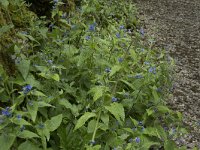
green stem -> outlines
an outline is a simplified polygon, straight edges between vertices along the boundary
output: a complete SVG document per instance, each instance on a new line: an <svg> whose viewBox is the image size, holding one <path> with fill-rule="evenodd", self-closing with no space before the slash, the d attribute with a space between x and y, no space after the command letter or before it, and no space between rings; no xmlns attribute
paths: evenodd
<svg viewBox="0 0 200 150"><path fill-rule="evenodd" d="M98 124L100 119L101 113L101 109L98 115L97 120L93 134L92 139L92 143L95 139L96 133L98 128Z"/></svg>

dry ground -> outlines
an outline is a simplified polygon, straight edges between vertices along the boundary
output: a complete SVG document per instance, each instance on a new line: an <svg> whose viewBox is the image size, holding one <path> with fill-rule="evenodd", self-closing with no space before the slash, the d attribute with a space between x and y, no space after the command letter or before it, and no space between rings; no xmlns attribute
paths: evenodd
<svg viewBox="0 0 200 150"><path fill-rule="evenodd" d="M200 0L135 0L138 6L139 10L139 16L143 23L145 31L148 35L155 37L158 46L165 49L169 50L170 55L175 59L176 63L176 69L175 87L173 97L169 101L169 105L175 110L181 111L184 116L184 121L188 126L191 130L190 134L186 137L184 137L178 141L181 144L187 145L189 150L196 145L200 147Z"/></svg>

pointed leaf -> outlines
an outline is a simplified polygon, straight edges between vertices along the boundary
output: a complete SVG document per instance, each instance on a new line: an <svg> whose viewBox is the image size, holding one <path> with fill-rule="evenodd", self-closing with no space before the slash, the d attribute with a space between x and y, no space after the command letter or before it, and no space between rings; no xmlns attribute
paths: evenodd
<svg viewBox="0 0 200 150"><path fill-rule="evenodd" d="M165 142L164 145L164 149L167 150L173 150L177 149L176 145L173 141L169 141L169 140Z"/></svg>
<svg viewBox="0 0 200 150"><path fill-rule="evenodd" d="M60 125L62 121L62 114L55 116L50 119L52 120L48 120L45 122L46 126L46 127L49 131L53 131L57 129Z"/></svg>
<svg viewBox="0 0 200 150"><path fill-rule="evenodd" d="M105 107L110 113L114 115L117 120L121 123L122 120L123 122L125 118L125 114L124 109L122 104L118 103L112 103L111 106L105 106Z"/></svg>
<svg viewBox="0 0 200 150"><path fill-rule="evenodd" d="M38 103L34 101L33 102L32 101L30 105L28 102L27 107L28 111L31 116L32 121L35 122L36 117L37 115L38 107Z"/></svg>
<svg viewBox="0 0 200 150"><path fill-rule="evenodd" d="M51 78L55 80L55 81L59 81L60 79L59 75L58 74L54 74L50 76L52 77Z"/></svg>
<svg viewBox="0 0 200 150"><path fill-rule="evenodd" d="M91 118L96 116L96 114L91 112L87 112L82 116L81 116L77 122L75 127L74 130L76 130L84 125L87 120Z"/></svg>
<svg viewBox="0 0 200 150"><path fill-rule="evenodd" d="M27 77L29 72L30 64L30 60L24 59L22 59L18 65L17 63L17 67L21 74L24 79L25 81Z"/></svg>
<svg viewBox="0 0 200 150"><path fill-rule="evenodd" d="M39 91L38 91L35 90L30 93L35 96L48 97L46 95Z"/></svg>
<svg viewBox="0 0 200 150"><path fill-rule="evenodd" d="M21 144L18 148L18 150L43 150L39 148L34 144L29 141L25 141L25 142Z"/></svg>
<svg viewBox="0 0 200 150"><path fill-rule="evenodd" d="M95 101L102 97L104 92L108 91L107 90L106 87L102 86L96 86L94 87L88 92L91 93L89 92L93 93L93 100Z"/></svg>
<svg viewBox="0 0 200 150"><path fill-rule="evenodd" d="M121 66L117 65L116 65L112 67L111 70L110 75L109 73L110 78L112 76L121 69Z"/></svg>
<svg viewBox="0 0 200 150"><path fill-rule="evenodd" d="M26 130L25 130L21 132L20 133L18 136L18 137L23 138L38 138L40 137L36 134L30 131Z"/></svg>
<svg viewBox="0 0 200 150"><path fill-rule="evenodd" d="M10 150L10 148L14 142L16 137L17 136L10 134L8 134L4 135L6 134L1 134L0 138L0 142L1 148L0 149L5 150Z"/></svg>
<svg viewBox="0 0 200 150"><path fill-rule="evenodd" d="M31 125L31 124L22 118L20 119L14 118L13 120L13 124L14 123L21 126L24 125Z"/></svg>

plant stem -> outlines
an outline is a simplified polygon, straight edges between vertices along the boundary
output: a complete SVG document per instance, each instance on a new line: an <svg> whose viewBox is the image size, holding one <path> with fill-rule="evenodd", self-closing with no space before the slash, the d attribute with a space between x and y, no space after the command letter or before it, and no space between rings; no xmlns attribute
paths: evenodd
<svg viewBox="0 0 200 150"><path fill-rule="evenodd" d="M98 115L97 120L93 134L92 139L92 143L95 139L96 133L98 128L98 124L100 119L101 113L101 109Z"/></svg>

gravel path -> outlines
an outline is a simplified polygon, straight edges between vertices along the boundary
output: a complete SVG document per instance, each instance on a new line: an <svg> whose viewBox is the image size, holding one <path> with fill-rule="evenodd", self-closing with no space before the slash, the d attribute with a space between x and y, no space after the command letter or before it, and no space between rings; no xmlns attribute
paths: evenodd
<svg viewBox="0 0 200 150"><path fill-rule="evenodd" d="M145 32L149 35L155 37L156 41L156 45L162 48L168 49L171 56L175 59L176 63L176 70L175 88L173 96L169 101L169 105L175 110L182 112L184 116L184 121L191 131L187 137L183 137L183 139L179 140L180 145L187 145L187 149L192 149L196 145L200 148L200 0L135 0L138 6L139 10L139 16L142 20L144 27Z"/></svg>

